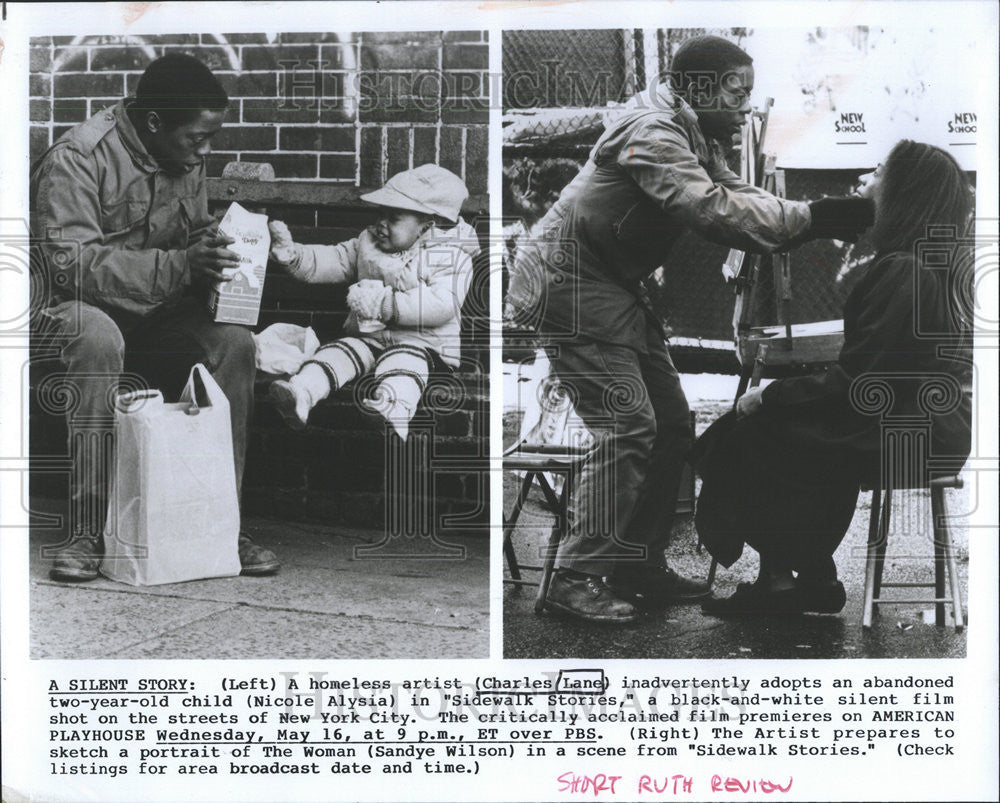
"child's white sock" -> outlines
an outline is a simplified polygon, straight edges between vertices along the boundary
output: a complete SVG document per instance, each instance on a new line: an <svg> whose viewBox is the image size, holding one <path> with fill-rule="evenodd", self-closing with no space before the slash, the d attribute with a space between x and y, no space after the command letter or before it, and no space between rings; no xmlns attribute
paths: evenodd
<svg viewBox="0 0 1000 803"><path fill-rule="evenodd" d="M370 409L378 413L390 423L396 433L403 441L407 440L409 423L414 414L414 408L399 400L387 400L383 398L378 398L378 393L376 398L363 400L363 404Z"/></svg>

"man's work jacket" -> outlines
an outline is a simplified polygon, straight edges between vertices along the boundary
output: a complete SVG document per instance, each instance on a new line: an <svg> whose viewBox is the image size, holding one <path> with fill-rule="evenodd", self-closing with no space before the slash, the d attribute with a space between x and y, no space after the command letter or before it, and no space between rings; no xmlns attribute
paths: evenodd
<svg viewBox="0 0 1000 803"><path fill-rule="evenodd" d="M711 241L752 252L770 253L803 236L812 221L807 203L781 199L744 182L726 166L720 151L705 140L691 106L662 88L636 96L614 119L609 119L585 166L519 248L506 301L515 321L538 323L541 331L645 349L646 314L639 298L639 281L666 262L671 246L685 229L691 229Z"/></svg>
<svg viewBox="0 0 1000 803"><path fill-rule="evenodd" d="M54 144L38 162L31 174L31 226L45 259L47 286L51 304L77 299L104 310L117 319L141 317L179 299L191 282L185 249L199 238L212 221L208 215L204 165L177 177L164 172L145 149L125 111L123 101L71 129Z"/></svg>

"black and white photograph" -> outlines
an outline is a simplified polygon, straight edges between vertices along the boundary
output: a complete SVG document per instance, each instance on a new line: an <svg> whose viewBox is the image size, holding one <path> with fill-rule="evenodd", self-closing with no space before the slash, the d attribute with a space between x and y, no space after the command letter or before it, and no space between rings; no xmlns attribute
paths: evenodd
<svg viewBox="0 0 1000 803"><path fill-rule="evenodd" d="M504 31L503 203L506 268L504 379L504 654L508 657L824 658L961 657L965 652L969 517L980 487L972 441L977 386L971 351L977 311L974 274L977 107L973 86L962 78L978 64L977 50L930 28L848 27Z"/></svg>
<svg viewBox="0 0 1000 803"><path fill-rule="evenodd" d="M484 81L489 39L482 31L37 36L30 41L31 226L34 240L31 384L31 638L33 658L302 658L486 657L488 651L487 373L485 354L488 213Z"/></svg>
<svg viewBox="0 0 1000 803"><path fill-rule="evenodd" d="M1000 499L998 495L1000 6L987 0L670 0L274 0L0 3L0 719L0 797L6 801L157 803L388 801L996 801L1000 795Z"/></svg>

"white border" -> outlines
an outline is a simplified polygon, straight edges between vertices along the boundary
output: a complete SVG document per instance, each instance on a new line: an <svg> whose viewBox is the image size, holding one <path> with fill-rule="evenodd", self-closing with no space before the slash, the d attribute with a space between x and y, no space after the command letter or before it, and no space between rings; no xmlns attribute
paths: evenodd
<svg viewBox="0 0 1000 803"><path fill-rule="evenodd" d="M992 120L982 119L977 151L980 219L991 220L995 237L997 212L997 74L987 53L997 47L997 6L988 2L675 2L509 2L315 3L9 4L0 31L3 46L0 74L5 115L0 152L0 218L25 219L27 207L27 44L30 36L93 33L253 32L277 26L283 31L488 29L490 34L491 72L497 71L502 29L662 27L751 26L924 25L966 37L978 36L985 47L978 76L980 109L993 109ZM35 677L44 672L73 672L73 662L28 662L26 513L10 502L21 496L17 472L1 471L3 530L2 542L3 696L5 781L18 790L46 788L45 799L102 797L99 791L20 776L44 746L32 741L32 717L38 718ZM953 663L958 682L978 692L977 702L960 711L962 763L947 765L950 787L932 787L940 799L986 798L995 793L997 757L997 539L987 535L974 543L969 593L968 658ZM881 773L848 780L850 763L828 762L828 799L926 799L932 783L944 781L939 772L912 761L905 764L888 762ZM19 455L27 433L12 425L26 408L26 394L17 382L26 354L6 339L0 352L1 455ZM290 795L287 786L257 782L252 790L224 782L166 789L145 786L135 792L149 799L189 798L256 799ZM364 789L346 784L336 787L327 782L304 793L309 799L403 797L416 800L450 796L448 787L431 790L423 783L412 789ZM499 665L501 637L499 527L494 527L494 559L491 574L491 662L469 661L460 670L471 675ZM26 277L0 273L0 320L8 320L29 305ZM481 789L480 799L531 798L547 795L529 772L510 772L509 786ZM496 217L500 199L498 113L491 113L490 188ZM976 355L986 377L983 389L997 387L996 339L989 339ZM233 662L171 662L167 671L178 676L222 671ZM996 320L997 276L996 271L977 295L989 318ZM340 672L399 671L399 662L341 662ZM982 423L997 420L997 394L986 392L977 402ZM978 432L983 455L998 456L996 429L989 425ZM430 674L456 670L436 662L413 662L409 674ZM835 672L833 663L799 661L789 672ZM493 521L499 522L502 483L498 472L491 482ZM498 457L501 404L493 404L493 458ZM712 672L748 671L748 662L712 662ZM535 662L504 662L503 672L539 672ZM977 515L982 522L997 522L996 496ZM869 661L871 673L900 668L897 661ZM499 320L498 275L494 275L491 312ZM262 671L275 672L288 664L270 661L253 664ZM496 354L490 367L495 389L502 385ZM623 671L629 661L601 662ZM143 669L156 670L156 663L140 662ZM692 670L709 662L684 662ZM752 662L762 672L771 662ZM101 669L113 672L112 661ZM925 662L912 661L915 671Z"/></svg>

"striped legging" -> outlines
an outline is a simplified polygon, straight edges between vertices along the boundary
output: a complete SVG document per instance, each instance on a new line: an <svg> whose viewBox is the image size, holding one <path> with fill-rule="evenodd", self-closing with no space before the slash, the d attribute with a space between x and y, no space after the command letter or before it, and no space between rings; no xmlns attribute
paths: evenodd
<svg viewBox="0 0 1000 803"><path fill-rule="evenodd" d="M431 356L425 348L409 345L383 345L374 339L362 337L345 337L324 345L302 365L316 364L324 370L330 382L332 393L371 371L376 379L373 391L374 403L370 406L384 414L400 404L412 415L426 386L431 365Z"/></svg>

